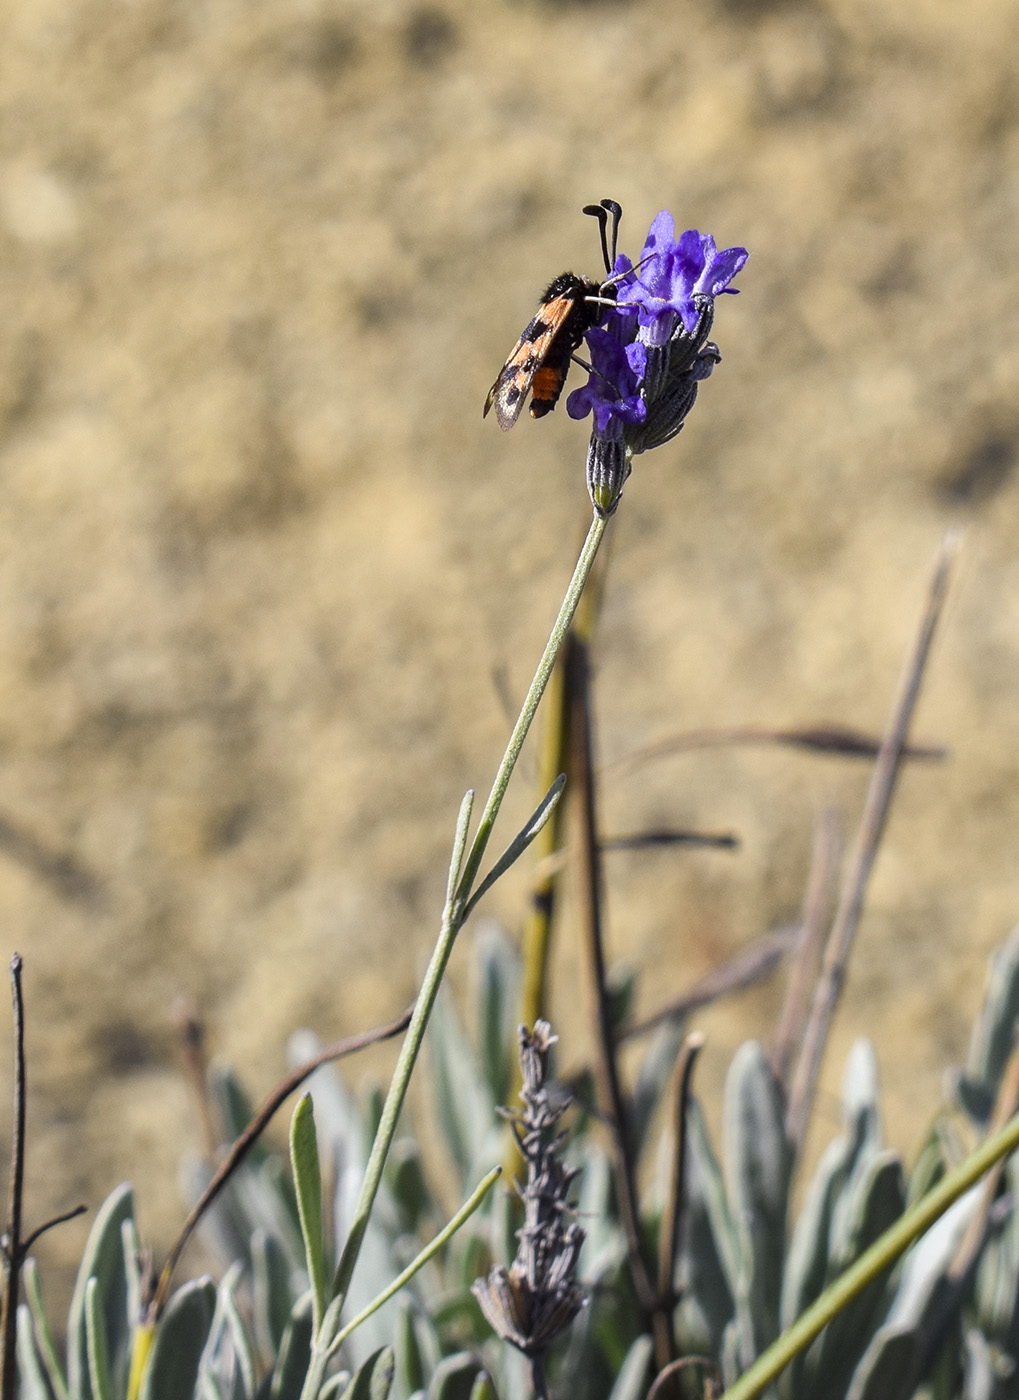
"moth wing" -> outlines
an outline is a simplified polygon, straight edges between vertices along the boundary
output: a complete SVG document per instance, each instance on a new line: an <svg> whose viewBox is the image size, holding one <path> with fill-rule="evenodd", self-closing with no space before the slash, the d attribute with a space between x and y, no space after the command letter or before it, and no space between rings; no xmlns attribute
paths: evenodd
<svg viewBox="0 0 1019 1400"><path fill-rule="evenodd" d="M511 352L488 394L483 415L487 416L494 404L498 421L502 430L509 430L519 418L536 374L546 359L555 338L573 310L576 298L561 294L542 304Z"/></svg>

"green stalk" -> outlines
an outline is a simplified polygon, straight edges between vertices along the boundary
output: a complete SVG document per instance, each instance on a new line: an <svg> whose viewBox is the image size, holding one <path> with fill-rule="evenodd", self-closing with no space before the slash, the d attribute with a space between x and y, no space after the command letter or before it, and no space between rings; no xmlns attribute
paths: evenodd
<svg viewBox="0 0 1019 1400"><path fill-rule="evenodd" d="M313 1347L311 1364L302 1393L302 1400L316 1400L325 1372L329 1350L363 1240L414 1067L447 963L466 914L465 910L512 773L560 649L571 624L607 526L607 520L594 517L558 615L505 751L453 896L447 900L437 941L428 965L382 1111L352 1225L338 1265L332 1288L332 1299Z"/></svg>
<svg viewBox="0 0 1019 1400"><path fill-rule="evenodd" d="M407 1284L452 1237L478 1208L502 1172L502 1167L497 1165L489 1171L469 1198L443 1229L385 1289L354 1318L339 1331L329 1347L329 1353L334 1354L351 1334Z"/></svg>
<svg viewBox="0 0 1019 1400"><path fill-rule="evenodd" d="M720 1400L752 1400L763 1392L798 1353L806 1348L820 1332L854 1297L892 1265L911 1243L924 1232L998 1161L1019 1147L1019 1117L1018 1113L1000 1132L991 1137L897 1221L789 1327L725 1393Z"/></svg>

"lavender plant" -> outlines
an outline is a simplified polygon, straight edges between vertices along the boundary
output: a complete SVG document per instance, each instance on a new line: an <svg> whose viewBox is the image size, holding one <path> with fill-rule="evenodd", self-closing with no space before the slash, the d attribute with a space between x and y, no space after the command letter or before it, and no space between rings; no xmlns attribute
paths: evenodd
<svg viewBox="0 0 1019 1400"><path fill-rule="evenodd" d="M602 1152L588 1117L568 1147L557 1128L565 1104L548 1079L552 1034L544 1021L523 1034L523 1109L510 1117L525 1164L524 1223L515 1231L507 1193L491 1193L502 1148L494 1124L512 1078L508 1054L518 968L499 938L484 943L479 1045L472 1048L440 990L457 935L493 883L521 856L556 811L565 779L555 778L526 824L482 877L482 866L510 778L636 457L675 438L721 354L711 339L715 307L748 257L692 229L678 235L666 210L656 216L637 262L614 255L608 280L591 295L581 278L569 285L593 303L581 318L529 327L564 371L585 329L588 379L566 402L572 418L593 417L586 479L595 514L568 589L472 837L473 793L465 795L457 822L439 933L387 1095L360 1105L334 1072L320 1068L291 1120L290 1169L253 1139L249 1109L232 1075L216 1080L224 1140L235 1140L230 1175L209 1218L230 1262L219 1285L203 1279L168 1292L176 1251L155 1288L142 1265L130 1188L119 1188L96 1217L70 1309L66 1366L59 1361L33 1266L26 1266L27 1301L16 1317L21 1393L30 1400L402 1400L518 1400L562 1388L574 1400L642 1400L650 1379L702 1394L720 1374L737 1400L768 1392L783 1400L914 1400L994 1400L1019 1396L1019 1227L1011 1193L1019 1178L1013 1163L976 1193L963 1190L1016 1145L1019 1059L1010 1049L1019 996L1019 944L1011 944L996 969L966 1072L956 1078L958 1102L991 1140L962 1163L953 1162L949 1128L935 1132L907 1184L901 1161L882 1145L874 1054L864 1045L853 1050L844 1085L844 1133L825 1153L791 1232L788 1224L793 1173L811 1092L787 1109L784 1084L759 1046L745 1045L735 1057L726 1087L724 1150L720 1162L689 1089L690 1053L678 1077L678 1141L662 1200L640 1199L638 1155L651 1147L652 1110L668 1085L681 1042L677 1027L665 1028L628 1094L614 1064L621 1004L608 997L598 937L594 937L599 1060L592 1074L613 1150ZM448 1221L407 1121L404 1100L429 1026L441 1132L464 1203ZM592 767L582 705L576 714L574 778L583 794ZM864 847L839 931L850 936L873 851ZM882 745L885 808L875 807L878 834L906 737ZM597 887L596 830L588 801L588 887ZM583 695L583 648L573 650ZM399 1291L398 1316L382 1310Z"/></svg>

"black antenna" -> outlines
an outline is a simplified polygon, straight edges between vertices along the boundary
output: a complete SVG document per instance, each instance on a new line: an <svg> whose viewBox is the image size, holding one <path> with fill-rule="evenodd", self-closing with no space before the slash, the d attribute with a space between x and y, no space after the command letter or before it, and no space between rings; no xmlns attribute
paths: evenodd
<svg viewBox="0 0 1019 1400"><path fill-rule="evenodd" d="M601 205L588 205L583 208L583 214L598 218L600 229L600 237L604 263L607 273L611 273L612 268L609 262L607 233L608 211Z"/></svg>
<svg viewBox="0 0 1019 1400"><path fill-rule="evenodd" d="M617 253L618 230L622 214L621 206L615 201L610 199L604 199L600 202L602 208L612 215L611 261L606 257L606 270L610 275L614 270Z"/></svg>

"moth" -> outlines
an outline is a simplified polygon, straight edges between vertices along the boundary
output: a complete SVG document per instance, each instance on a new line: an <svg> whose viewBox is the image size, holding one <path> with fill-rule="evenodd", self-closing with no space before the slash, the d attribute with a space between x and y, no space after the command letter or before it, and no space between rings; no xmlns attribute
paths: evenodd
<svg viewBox="0 0 1019 1400"><path fill-rule="evenodd" d="M542 295L537 312L525 328L488 393L483 416L487 416L494 405L500 428L508 431L518 419L530 391L530 415L537 419L551 412L561 396L572 359L587 329L600 324L615 299L615 264L621 208L617 202L604 198L599 205L587 205L582 212L598 219L606 279L599 282L567 271L554 278Z"/></svg>

